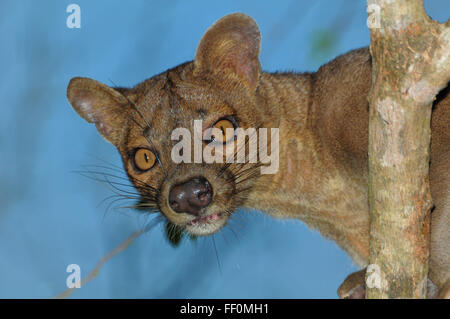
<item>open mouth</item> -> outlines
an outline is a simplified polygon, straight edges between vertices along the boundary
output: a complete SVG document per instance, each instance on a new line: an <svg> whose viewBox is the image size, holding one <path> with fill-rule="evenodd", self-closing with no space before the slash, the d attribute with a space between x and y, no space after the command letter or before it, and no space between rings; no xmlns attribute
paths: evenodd
<svg viewBox="0 0 450 319"><path fill-rule="evenodd" d="M228 213L222 212L210 214L206 216L198 217L190 221L186 224L185 229L190 233L194 235L200 236L204 236L213 234L219 231L226 224L229 217Z"/></svg>
<svg viewBox="0 0 450 319"><path fill-rule="evenodd" d="M212 222L220 220L222 216L222 213L214 213L206 216L198 217L190 221L190 222L187 224L191 226L201 224Z"/></svg>

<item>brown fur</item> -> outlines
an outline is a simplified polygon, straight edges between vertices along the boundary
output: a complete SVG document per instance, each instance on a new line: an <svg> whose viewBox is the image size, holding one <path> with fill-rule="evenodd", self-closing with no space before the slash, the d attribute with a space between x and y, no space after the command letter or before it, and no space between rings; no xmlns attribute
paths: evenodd
<svg viewBox="0 0 450 319"><path fill-rule="evenodd" d="M213 202L204 213L223 212L228 216L239 206L255 208L275 217L300 219L340 245L361 266L367 265L369 254L369 212L367 196L367 155L368 109L367 96L371 83L371 58L367 48L352 51L335 59L312 74L272 73L261 72L258 58L260 39L258 27L250 17L242 14L233 14L223 18L210 28L200 42L194 61L183 64L145 81L130 89L112 89L93 80L82 78L73 78L68 87L68 99L79 114L90 122L94 122L103 136L117 147L121 154L126 171L144 200L159 210L174 224L185 227L192 217L174 212L167 203L168 192L173 185L197 176L206 176L214 190ZM171 131L178 127L192 128L193 119L203 119L204 129L209 127L223 116L234 116L240 127L280 128L280 166L277 174L261 176L255 165L195 164L174 164L170 157L171 149L176 142L170 140ZM450 195L449 190L450 100L446 89L437 99L433 113L432 124L431 189L436 207L432 216L432 235L430 269L430 278L438 287L445 287L450 271L449 237ZM130 154L137 147L149 147L156 151L162 163L145 173L135 172Z"/></svg>

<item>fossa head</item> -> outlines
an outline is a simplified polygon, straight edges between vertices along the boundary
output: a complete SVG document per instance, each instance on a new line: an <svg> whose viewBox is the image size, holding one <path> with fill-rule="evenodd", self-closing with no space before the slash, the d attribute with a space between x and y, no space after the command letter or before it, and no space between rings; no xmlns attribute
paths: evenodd
<svg viewBox="0 0 450 319"><path fill-rule="evenodd" d="M71 80L67 90L68 99L77 113L87 121L95 124L100 134L119 149L128 176L142 197L141 205L160 212L173 224L193 235L206 235L214 233L223 227L236 208L244 203L260 173L257 163L187 163L174 163L171 154L177 141L170 138L176 128L188 128L193 135L193 120L202 120L202 132L212 127L220 130L208 141L203 141L202 148L211 142L228 145L237 150L235 136L226 133L226 128L259 128L262 123L262 114L258 113L255 96L261 71L259 60L260 34L256 23L249 17L243 14L231 14L219 20L203 36L198 46L194 61L188 62L153 77L131 88L113 88L88 78L75 78Z"/></svg>

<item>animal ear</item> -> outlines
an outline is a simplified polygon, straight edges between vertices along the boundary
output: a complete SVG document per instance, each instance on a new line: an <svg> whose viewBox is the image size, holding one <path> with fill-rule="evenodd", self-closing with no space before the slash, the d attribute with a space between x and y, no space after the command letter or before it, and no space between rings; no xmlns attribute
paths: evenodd
<svg viewBox="0 0 450 319"><path fill-rule="evenodd" d="M260 44L261 38L258 26L252 18L242 13L233 13L222 18L209 28L202 38L196 52L194 63L195 74L202 75L210 74L221 79L224 77L233 79L237 79L246 84L248 88L254 90L257 86L261 69L258 57L260 48Z"/></svg>
<svg viewBox="0 0 450 319"><path fill-rule="evenodd" d="M119 147L126 128L127 118L126 113L129 100L122 94L116 90L105 85L97 81L87 78L76 77L71 80L67 89L67 96L70 103L76 112L89 123L95 123L98 131L106 140Z"/></svg>

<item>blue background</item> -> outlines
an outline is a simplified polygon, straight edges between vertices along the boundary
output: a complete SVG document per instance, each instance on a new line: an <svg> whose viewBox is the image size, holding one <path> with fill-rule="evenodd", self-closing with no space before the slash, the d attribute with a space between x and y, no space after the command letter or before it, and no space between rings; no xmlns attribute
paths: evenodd
<svg viewBox="0 0 450 319"><path fill-rule="evenodd" d="M66 266L73 263L80 265L83 277L93 269L100 258L149 221L149 217L128 209L108 207L109 201L101 202L113 193L106 186L72 172L88 164L108 163L121 166L120 158L115 149L98 135L94 127L78 117L67 102L65 94L68 81L75 76L87 76L111 85L130 86L176 65L192 59L201 36L212 23L226 14L239 11L251 15L259 24L262 34L261 64L266 71L286 70L311 71L338 54L369 44L369 32L366 26L367 15L364 0L274 1L22 1L2 0L0 4L0 99L0 298L45 298L55 296L66 289ZM80 298L336 298L336 290L346 275L357 269L348 256L332 242L324 239L299 221L275 220L256 212L243 212L232 227L235 235L227 228L214 236L217 252L211 237L202 238L196 242L184 241L180 247L174 248L165 240L162 223L139 238L127 249L108 262L97 277L71 296ZM442 22L449 18L450 4L447 0L425 0L428 14ZM66 28L66 8L71 2L81 6L81 29Z"/></svg>

